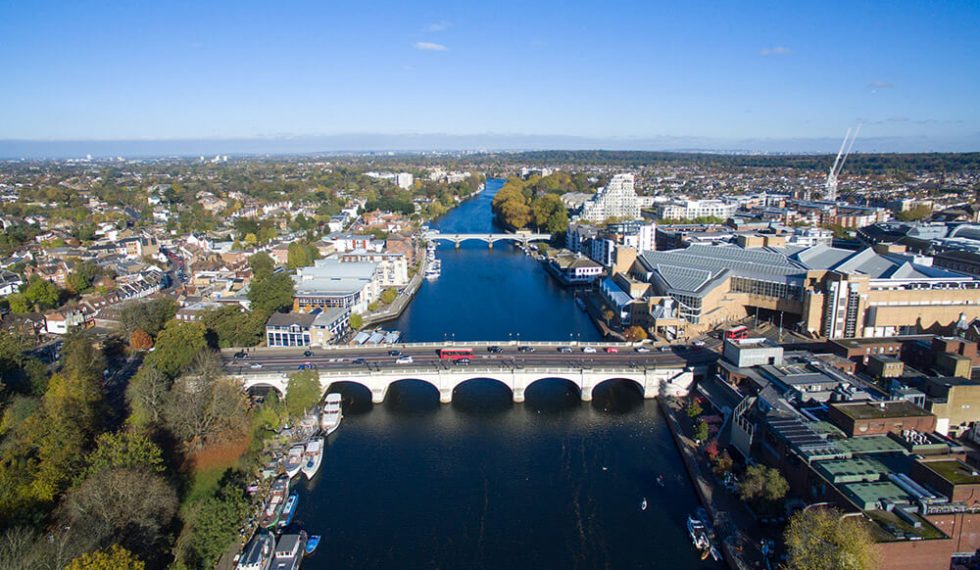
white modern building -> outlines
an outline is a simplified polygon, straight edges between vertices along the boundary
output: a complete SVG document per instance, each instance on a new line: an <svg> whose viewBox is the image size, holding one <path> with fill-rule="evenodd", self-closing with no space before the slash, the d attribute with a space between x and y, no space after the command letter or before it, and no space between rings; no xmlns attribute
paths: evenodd
<svg viewBox="0 0 980 570"><path fill-rule="evenodd" d="M660 205L658 209L659 217L663 219L676 220L691 220L699 218L714 217L725 220L733 216L738 208L738 203L730 203L720 200L690 200L686 201L676 201Z"/></svg>
<svg viewBox="0 0 980 570"><path fill-rule="evenodd" d="M599 190L593 198L583 204L580 219L592 222L601 222L610 218L632 220L640 218L640 206L635 190L635 180L633 174L616 174L606 187Z"/></svg>

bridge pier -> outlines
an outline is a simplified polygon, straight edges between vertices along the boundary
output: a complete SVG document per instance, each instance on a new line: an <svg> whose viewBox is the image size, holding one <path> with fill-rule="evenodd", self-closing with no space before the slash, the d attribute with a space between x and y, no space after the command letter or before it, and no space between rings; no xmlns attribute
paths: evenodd
<svg viewBox="0 0 980 570"><path fill-rule="evenodd" d="M454 240L454 244L456 249L459 249L461 245L461 241L459 240Z"/></svg>
<svg viewBox="0 0 980 570"><path fill-rule="evenodd" d="M387 392L388 386L384 386L386 387L372 389L371 391L373 404L379 404L383 403Z"/></svg>
<svg viewBox="0 0 980 570"><path fill-rule="evenodd" d="M445 404L449 404L452 402L453 390L452 388L443 388L439 390L440 399L440 403Z"/></svg>
<svg viewBox="0 0 980 570"><path fill-rule="evenodd" d="M494 246L494 242L492 240L488 240L488 248L492 250Z"/></svg>
<svg viewBox="0 0 980 570"><path fill-rule="evenodd" d="M524 388L515 388L512 390L513 398L513 402L519 404L524 402L525 400Z"/></svg>
<svg viewBox="0 0 980 570"><path fill-rule="evenodd" d="M581 400L584 402L591 402L593 398L592 399L593 386L585 386L583 385L581 389Z"/></svg>

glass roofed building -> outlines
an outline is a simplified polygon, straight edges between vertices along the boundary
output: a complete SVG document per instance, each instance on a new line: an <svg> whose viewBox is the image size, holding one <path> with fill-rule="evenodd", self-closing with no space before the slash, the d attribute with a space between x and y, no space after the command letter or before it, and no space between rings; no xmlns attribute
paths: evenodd
<svg viewBox="0 0 980 570"><path fill-rule="evenodd" d="M762 311L783 315L787 325L796 324L801 331L828 338L882 336L948 329L965 314L968 319L980 317L980 279L958 273L918 264L918 258L897 253L879 253L871 248L854 251L827 246L746 248L734 245L695 245L685 249L644 252L633 266L633 277L651 283L653 296L647 306L647 326L656 327L655 308L668 298L677 311L668 317L682 319L697 328L709 328Z"/></svg>

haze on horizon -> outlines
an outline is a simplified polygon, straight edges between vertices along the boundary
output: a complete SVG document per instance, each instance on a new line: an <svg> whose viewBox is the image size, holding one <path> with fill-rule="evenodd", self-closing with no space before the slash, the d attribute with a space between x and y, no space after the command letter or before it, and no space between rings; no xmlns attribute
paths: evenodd
<svg viewBox="0 0 980 570"><path fill-rule="evenodd" d="M6 85L0 92L0 157L93 154L247 153L370 150L583 148L789 152L833 152L847 128L863 123L856 151L980 151L980 66L975 64L980 45L980 5L975 2L744 3L733 1L706 4L629 1L603 4L504 1L478 4L440 1L417 4L385 1L364 5L300 1L279 5L256 2L93 4L44 1L0 4L0 60Z"/></svg>

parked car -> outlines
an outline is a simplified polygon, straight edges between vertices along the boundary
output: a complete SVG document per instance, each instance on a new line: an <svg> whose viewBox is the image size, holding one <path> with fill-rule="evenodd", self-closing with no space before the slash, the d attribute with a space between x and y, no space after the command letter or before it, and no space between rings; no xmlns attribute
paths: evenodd
<svg viewBox="0 0 980 570"><path fill-rule="evenodd" d="M639 346L634 349L635 352L640 353L649 353L650 351L649 347L643 346Z"/></svg>
<svg viewBox="0 0 980 570"><path fill-rule="evenodd" d="M596 353L597 351L595 347L589 346L584 346L586 347L582 347L581 351L584 353Z"/></svg>
<svg viewBox="0 0 980 570"><path fill-rule="evenodd" d="M413 357L411 356L401 356L396 359L396 364L410 364L414 362Z"/></svg>
<svg viewBox="0 0 980 570"><path fill-rule="evenodd" d="M618 348L614 347L606 347L605 350L606 353L617 353L619 352Z"/></svg>

